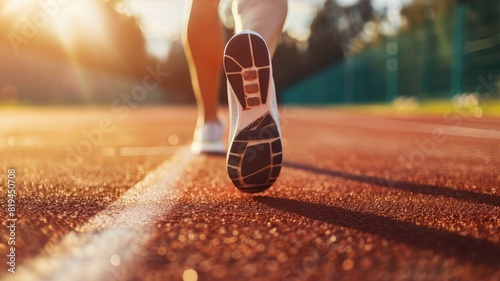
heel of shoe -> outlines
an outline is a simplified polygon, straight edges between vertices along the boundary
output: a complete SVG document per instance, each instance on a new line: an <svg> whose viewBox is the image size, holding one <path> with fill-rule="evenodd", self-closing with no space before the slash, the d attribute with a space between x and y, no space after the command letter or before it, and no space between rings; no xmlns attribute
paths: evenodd
<svg viewBox="0 0 500 281"><path fill-rule="evenodd" d="M228 174L234 185L240 190L244 192L251 193L261 192L267 189L273 185L280 173L283 159L281 137L276 122L268 112L256 120L246 128L237 133L231 145L227 161Z"/></svg>

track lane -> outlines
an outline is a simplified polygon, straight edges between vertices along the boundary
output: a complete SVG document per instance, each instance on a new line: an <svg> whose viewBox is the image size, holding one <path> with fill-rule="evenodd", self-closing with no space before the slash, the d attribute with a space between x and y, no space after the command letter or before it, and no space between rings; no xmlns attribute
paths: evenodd
<svg viewBox="0 0 500 281"><path fill-rule="evenodd" d="M493 280L500 278L498 267L500 225L498 159L500 148L498 141L492 138L451 135L426 153L416 144L432 137L432 128L417 132L408 129L401 131L366 128L378 120L369 116L291 108L283 110L282 119L285 148L283 175L269 191L255 196L240 193L231 186L225 173L223 156L196 156L187 165L172 187L179 192L175 200L163 199L155 203L157 216L144 223L151 229L140 233L144 251L136 250L132 259L133 267L120 257L120 266L110 252L100 259L100 269L114 269L109 277L133 280L161 280L180 279L187 270L195 271L200 280L354 280L370 276L374 280ZM76 171L69 181L65 174L40 181L40 171L57 171L44 168L38 154L31 156L29 172L24 175L39 185L26 186L25 196L42 196L62 189L61 196L79 186L73 195L80 196L87 186L97 186L87 175L102 177L107 185L118 181L108 189L92 191L88 199L105 203L90 216L89 221L93 221L127 194L128 190L158 166L147 161L168 157L161 140L175 134L181 140L177 145L188 144L195 111L156 109L139 110L130 121L120 123L117 132L101 147L119 152L124 147L132 148L128 157L117 153L113 155L89 157L89 162ZM78 230L87 223L64 216L74 223L67 228ZM64 234L45 246L47 251L68 237ZM79 214L83 211L63 203L57 212L73 210ZM32 213L24 217L27 223L47 216ZM408 161L416 150L424 156L418 161ZM147 138L134 138L138 133L159 132ZM26 204L22 207L42 210L47 207ZM21 157L27 146L14 146ZM106 167L101 174L90 172L93 168ZM441 126L442 118L437 116L431 123ZM18 140L23 138L22 133L9 131ZM111 201L101 201L99 195L111 196ZM489 130L490 124L470 129ZM57 161L65 154L47 156ZM404 120L397 120L399 126L409 125ZM136 168L121 171L126 164ZM94 229L95 234L107 232L103 229ZM387 127L384 120L375 127ZM114 163L117 169L102 164ZM150 155L141 157L141 149ZM77 134L81 127L68 135ZM29 260L23 255L22 264ZM324 120L335 120L337 125ZM36 236L47 235L40 231ZM45 148L52 146L48 140ZM111 170L114 177L108 178Z"/></svg>

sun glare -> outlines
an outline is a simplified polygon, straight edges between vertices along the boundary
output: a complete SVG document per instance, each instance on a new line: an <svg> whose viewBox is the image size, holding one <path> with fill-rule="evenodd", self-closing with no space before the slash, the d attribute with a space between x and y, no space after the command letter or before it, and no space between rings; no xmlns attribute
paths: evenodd
<svg viewBox="0 0 500 281"><path fill-rule="evenodd" d="M60 0L47 1L29 0L3 0L3 8L1 12L2 15L8 15L20 21L28 20L39 29L46 29L55 33L61 42L66 45L70 45L78 39L93 40L97 41L104 36L104 21L101 9L96 1Z"/></svg>
<svg viewBox="0 0 500 281"><path fill-rule="evenodd" d="M76 39L101 40L105 37L103 30L105 30L103 17L99 8L95 2L91 1L78 1L78 2L69 7L61 10L59 15L54 17L51 24L59 36L60 40L64 43L70 44Z"/></svg>
<svg viewBox="0 0 500 281"><path fill-rule="evenodd" d="M32 6L38 2L35 0L5 0L3 1L4 3L2 9L1 14L9 14L17 12L27 7Z"/></svg>
<svg viewBox="0 0 500 281"><path fill-rule="evenodd" d="M89 88L86 81L81 63L82 57L78 54L87 44L82 43L89 43L96 47L86 51L94 55L96 51L108 50L113 55L112 45L106 33L108 23L105 19L105 14L98 0L91 1L87 0L48 0L44 1L34 0L0 0L2 8L0 12L0 16L8 16L19 30L23 31L23 26L29 25L35 32L35 36L39 33L47 33L55 35L45 38L56 38L63 48L71 67L75 80L76 85L81 91L83 96L89 96Z"/></svg>

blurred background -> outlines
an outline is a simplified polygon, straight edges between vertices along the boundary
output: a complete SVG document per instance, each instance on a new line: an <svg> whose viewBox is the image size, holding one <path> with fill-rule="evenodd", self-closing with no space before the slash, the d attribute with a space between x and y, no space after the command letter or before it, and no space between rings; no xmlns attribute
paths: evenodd
<svg viewBox="0 0 500 281"><path fill-rule="evenodd" d="M289 14L280 44L274 58L274 69L279 101L283 104L345 104L400 103L414 107L429 100L443 100L460 104L496 104L500 98L500 0L290 0ZM194 103L189 74L180 39L184 0L0 0L0 106L33 105L66 105L109 104L139 85L152 68L170 73L158 86L150 90L142 102L146 104L185 104ZM225 22L228 36L232 33L229 2L222 0L220 13ZM225 91L221 88L221 101L226 100Z"/></svg>

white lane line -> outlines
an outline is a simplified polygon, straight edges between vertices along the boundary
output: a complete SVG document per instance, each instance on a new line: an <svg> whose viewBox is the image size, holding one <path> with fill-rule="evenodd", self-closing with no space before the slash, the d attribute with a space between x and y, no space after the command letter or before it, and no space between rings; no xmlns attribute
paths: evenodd
<svg viewBox="0 0 500 281"><path fill-rule="evenodd" d="M456 126L452 126L443 124L431 124L412 121L388 119L375 116L368 116L344 113L337 112L328 114L329 119L316 117L318 112L315 113L305 114L300 117L303 120L310 122L331 125L381 130L402 132L431 134L436 130L442 130L441 133L452 136L481 138L494 139L500 139L500 131L491 129L492 130L464 127L462 127L458 122ZM500 130L500 121L498 130Z"/></svg>
<svg viewBox="0 0 500 281"><path fill-rule="evenodd" d="M104 156L142 156L165 155L169 155L174 153L178 151L182 146L152 146L148 147L131 147L109 148L103 148L100 153Z"/></svg>
<svg viewBox="0 0 500 281"><path fill-rule="evenodd" d="M63 281L94 281L122 279L118 277L134 263L134 254L142 250L154 230L153 220L168 211L173 205L176 199L180 197L181 192L172 188L175 182L192 160L193 156L187 148L183 148L149 174L103 211L95 216L87 223L67 235L57 244L48 248L41 254L27 261L18 268L15 275L9 275L8 280L33 281L40 280Z"/></svg>

